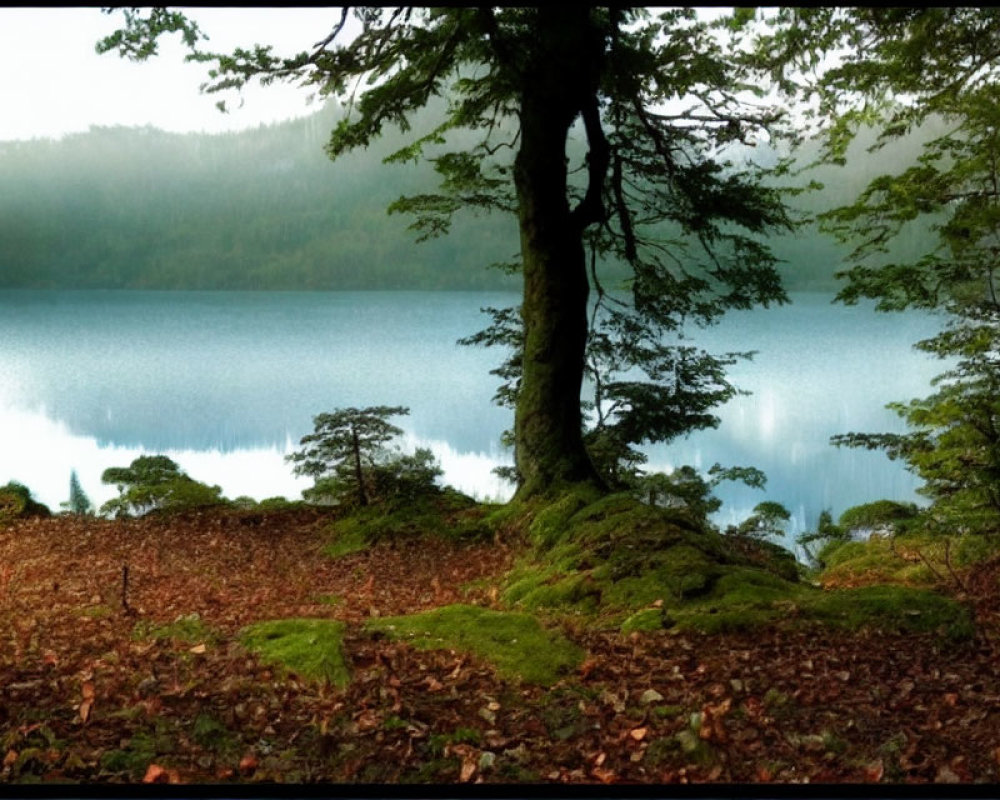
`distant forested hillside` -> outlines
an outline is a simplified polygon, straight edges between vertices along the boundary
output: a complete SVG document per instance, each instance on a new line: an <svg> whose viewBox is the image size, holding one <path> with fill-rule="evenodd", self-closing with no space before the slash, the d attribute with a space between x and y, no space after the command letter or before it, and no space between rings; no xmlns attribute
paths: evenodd
<svg viewBox="0 0 1000 800"><path fill-rule="evenodd" d="M455 236L415 245L407 216L387 216L386 206L401 195L434 187L434 174L427 165L383 165L380 159L393 150L391 137L378 151L360 151L331 163L322 149L341 112L330 106L309 117L235 134L172 134L149 128L97 128L57 140L0 143L0 286L51 288L220 289L266 289L509 288L517 281L484 265L512 259L518 249L516 221L470 216L455 227Z"/></svg>
<svg viewBox="0 0 1000 800"><path fill-rule="evenodd" d="M516 289L518 280L486 265L513 259L519 248L516 220L469 215L456 224L451 235L417 245L406 216L387 216L386 206L401 195L435 190L436 176L427 164L384 165L381 160L404 143L399 135L390 131L378 146L330 162L322 148L342 112L332 104L307 117L236 134L173 134L150 128L96 128L58 140L0 143L0 288L258 289L321 290L390 289ZM771 242L786 263L782 270L788 289L832 289L845 249L810 229ZM799 202L812 209L847 201L872 175L865 170L826 170L827 189Z"/></svg>

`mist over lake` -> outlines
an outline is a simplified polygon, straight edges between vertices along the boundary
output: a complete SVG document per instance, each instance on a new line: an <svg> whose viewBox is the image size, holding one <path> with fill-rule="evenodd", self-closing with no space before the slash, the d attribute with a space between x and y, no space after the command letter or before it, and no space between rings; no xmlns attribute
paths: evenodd
<svg viewBox="0 0 1000 800"><path fill-rule="evenodd" d="M221 485L226 496L296 496L310 482L293 477L284 457L312 427L312 416L343 405L409 405L411 415L396 419L407 433L406 446L429 445L441 459L446 481L480 497L508 497L512 488L491 474L491 467L513 460L498 442L513 415L490 402L499 380L488 372L501 361L501 351L458 346L456 340L482 328L488 321L480 307L516 305L520 296L506 292L185 292L12 290L0 292L0 482L18 479L54 510L68 495L69 473L75 468L85 491L98 503L116 494L99 482L106 467L127 464L139 453L167 453L195 479ZM824 507L838 514L847 507L883 497L913 500L918 481L880 453L835 449L827 441L835 432L903 430L899 419L883 404L922 395L943 365L912 349L912 343L936 330L940 322L929 314L877 315L870 306L844 307L822 293L795 293L789 306L729 314L718 327L691 331L693 342L713 351L757 350L756 358L730 369L735 384L752 392L720 408L720 427L648 449L651 470L688 463L705 470L713 464L757 466L769 476L765 492L723 483L717 492L726 502L717 519L736 522L763 498L782 502L793 514L792 531L813 525Z"/></svg>

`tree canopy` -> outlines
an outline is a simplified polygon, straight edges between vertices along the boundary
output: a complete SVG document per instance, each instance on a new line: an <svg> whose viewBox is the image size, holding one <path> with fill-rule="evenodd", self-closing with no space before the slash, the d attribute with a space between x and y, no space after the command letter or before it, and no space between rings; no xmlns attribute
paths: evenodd
<svg viewBox="0 0 1000 800"><path fill-rule="evenodd" d="M367 506L378 500L395 499L411 499L418 494L432 491L436 480L442 473L429 449L419 448L412 454L405 454L387 445L403 433L402 429L390 423L387 418L410 413L407 407L374 406L362 408L342 408L314 417L314 432L301 438L302 449L286 457L294 465L294 473L315 478L314 486L303 493L306 498Z"/></svg>
<svg viewBox="0 0 1000 800"><path fill-rule="evenodd" d="M119 497L111 499L101 506L100 513L123 517L131 514L139 516L156 510L169 510L174 511L216 505L222 502L221 487L202 483L191 478L169 457L162 455L142 455L133 460L128 467L110 467L103 472L101 478L103 483L117 486Z"/></svg>

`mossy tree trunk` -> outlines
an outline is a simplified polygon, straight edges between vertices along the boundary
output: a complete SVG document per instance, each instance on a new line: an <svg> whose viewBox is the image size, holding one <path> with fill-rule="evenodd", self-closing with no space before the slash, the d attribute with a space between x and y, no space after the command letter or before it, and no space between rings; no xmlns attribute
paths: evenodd
<svg viewBox="0 0 1000 800"><path fill-rule="evenodd" d="M520 145L513 170L518 199L523 280L522 310L524 341L522 373L515 414L515 459L522 482L517 494L520 500L558 484L586 482L602 485L584 446L580 401L588 330L587 307L589 288L583 237L585 226L601 219L600 192L607 166L607 145L597 115L597 83L602 46L590 25L587 9L563 8L540 12L540 46L534 53L536 64L521 73ZM585 199L571 210L568 194L566 146L570 126L581 113L588 125L590 188Z"/></svg>

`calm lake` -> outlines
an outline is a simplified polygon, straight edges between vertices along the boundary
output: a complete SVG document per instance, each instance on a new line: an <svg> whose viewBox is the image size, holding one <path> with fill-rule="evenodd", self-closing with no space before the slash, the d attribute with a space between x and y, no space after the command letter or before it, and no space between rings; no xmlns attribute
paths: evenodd
<svg viewBox="0 0 1000 800"><path fill-rule="evenodd" d="M456 340L486 325L479 307L515 305L519 297L506 293L346 292L89 292L0 291L0 483L16 478L54 510L68 497L70 470L77 470L82 487L97 504L116 493L99 482L103 469L126 465L141 453L167 453L195 479L221 485L226 496L297 496L310 482L294 477L283 458L312 427L312 416L344 405L409 405L411 414L396 420L407 432L406 446L429 445L441 459L446 481L479 497L507 497L511 489L490 474L491 468L512 458L499 444L500 433L512 423L511 414L490 402L498 380L488 372L501 360L500 351L457 346ZM881 454L830 447L829 436L850 431L900 431L902 422L883 404L924 395L943 365L912 349L912 343L935 332L941 321L929 315L874 314L870 306L835 306L828 295L796 294L790 306L730 314L719 326L694 333L696 343L712 351L758 350L758 356L730 371L737 385L754 393L722 407L720 428L648 450L652 470L688 463L706 469L713 464L757 466L769 476L766 491L723 485L721 522L738 521L763 498L781 502L794 513L792 533L813 525L823 508L838 514L849 506L880 498L915 499L916 479Z"/></svg>

